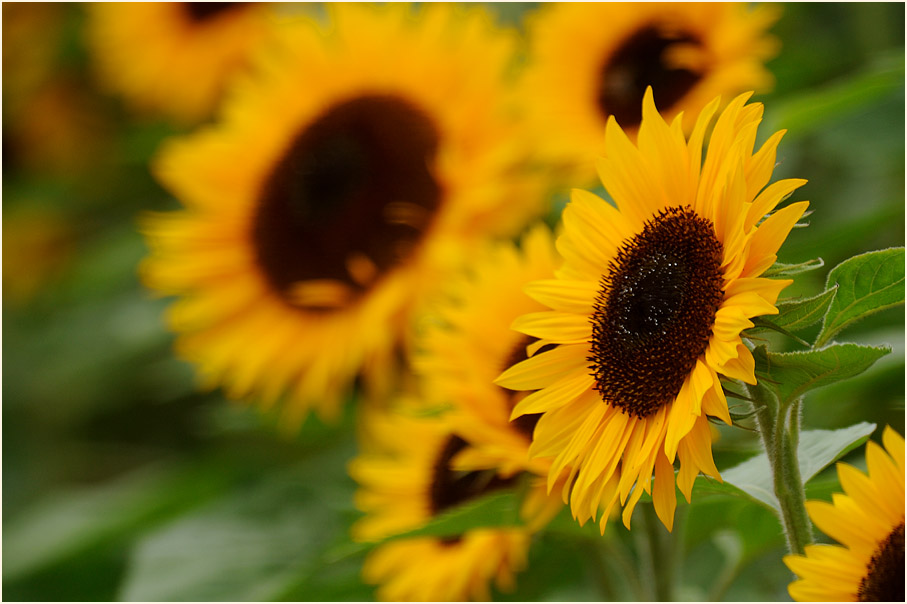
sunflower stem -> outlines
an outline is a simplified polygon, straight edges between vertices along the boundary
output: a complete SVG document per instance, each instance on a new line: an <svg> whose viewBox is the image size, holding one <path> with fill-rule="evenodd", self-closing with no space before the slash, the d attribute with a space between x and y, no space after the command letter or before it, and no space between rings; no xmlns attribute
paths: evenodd
<svg viewBox="0 0 907 604"><path fill-rule="evenodd" d="M587 552L587 558L590 562L592 569L592 573L600 594L604 601L613 602L619 599L612 583L613 570L609 568L607 561L612 559L609 555L603 551L604 547L598 544L599 540L593 541L584 541ZM604 538L599 541L603 542Z"/></svg>
<svg viewBox="0 0 907 604"><path fill-rule="evenodd" d="M603 550L608 556L611 561L616 562L622 575L626 582L630 587L636 601L644 601L648 599L646 591L640 578L641 576L638 566L628 553L628 544L626 541L630 536L630 531L619 531L617 539L604 539L600 540Z"/></svg>
<svg viewBox="0 0 907 604"><path fill-rule="evenodd" d="M643 505L643 522L648 541L648 552L650 557L652 574L654 578L655 601L666 602L673 601L674 557L674 549L669 533L663 528L657 516L653 505Z"/></svg>
<svg viewBox="0 0 907 604"><path fill-rule="evenodd" d="M780 504L788 538L788 545L791 553L803 554L805 546L813 543L812 528L805 506L805 491L799 467L798 451L799 435L799 404L794 403L785 408L779 421L787 423L787 429L782 431L776 444L779 448L778 460L781 472L775 472L775 490Z"/></svg>
<svg viewBox="0 0 907 604"><path fill-rule="evenodd" d="M812 529L805 506L805 492L799 468L798 454L800 401L796 400L786 405L780 403L770 389L761 384L747 387L753 399L757 425L768 459L773 477L774 492L779 504L781 521L784 527L788 548L791 553L803 554L805 546L812 543Z"/></svg>

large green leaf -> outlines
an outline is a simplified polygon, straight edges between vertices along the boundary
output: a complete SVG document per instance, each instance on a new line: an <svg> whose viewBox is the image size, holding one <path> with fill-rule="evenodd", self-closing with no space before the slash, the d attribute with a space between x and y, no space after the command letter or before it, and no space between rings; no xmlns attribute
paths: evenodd
<svg viewBox="0 0 907 604"><path fill-rule="evenodd" d="M875 424L864 422L856 425L837 430L821 430L803 431L800 435L798 456L801 478L805 484L823 469L864 442L875 429ZM721 472L723 483L708 479L698 479L693 492L705 493L742 494L780 513L780 506L774 494L773 480L769 462L766 453L762 453L732 468Z"/></svg>
<svg viewBox="0 0 907 604"><path fill-rule="evenodd" d="M822 328L816 340L816 346L822 346L842 330L857 321L871 314L903 303L905 294L905 263L904 247L865 253L848 259L837 266L829 272L826 289L838 286L837 293L825 317Z"/></svg>
<svg viewBox="0 0 907 604"><path fill-rule="evenodd" d="M753 352L756 364L756 376L775 391L782 403L787 403L801 396L807 391L855 376L866 370L877 360L890 352L890 348L865 346L854 344L836 344L817 350L779 353L767 351L764 346L757 347Z"/></svg>

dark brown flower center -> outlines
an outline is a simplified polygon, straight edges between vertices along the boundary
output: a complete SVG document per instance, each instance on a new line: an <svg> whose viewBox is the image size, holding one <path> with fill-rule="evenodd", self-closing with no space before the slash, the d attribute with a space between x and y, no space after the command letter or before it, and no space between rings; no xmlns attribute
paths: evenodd
<svg viewBox="0 0 907 604"><path fill-rule="evenodd" d="M428 117L415 107L398 97L371 95L335 104L306 126L289 147L264 186L255 221L253 237L259 263L271 284L287 301L314 310L328 310L335 305L301 302L291 294L295 285L308 281L328 281L345 290L348 303L369 289L377 279L405 259L420 240L441 202L441 189L430 171L438 146L438 134Z"/></svg>
<svg viewBox="0 0 907 604"><path fill-rule="evenodd" d="M246 2L183 2L182 6L185 12L192 22L199 23L211 20L224 13L249 4Z"/></svg>
<svg viewBox="0 0 907 604"><path fill-rule="evenodd" d="M461 451L467 447L467 442L458 436L451 435L445 444L435 464L430 494L431 512L435 515L460 504L479 497L490 492L513 484L514 479L501 479L494 470L480 471L462 471L454 470L451 466L453 458Z"/></svg>
<svg viewBox="0 0 907 604"><path fill-rule="evenodd" d="M647 223L641 232L623 244L603 277L592 317L590 369L596 381L595 386L603 400L638 418L647 417L675 398L699 356L703 354L710 339L716 313L723 298L721 265L723 248L715 235L712 222L699 216L689 208L674 207L663 211Z"/></svg>
<svg viewBox="0 0 907 604"><path fill-rule="evenodd" d="M868 573L862 580L858 590L858 601L873 602L903 602L905 598L905 525L902 521L881 544L872 557L868 566Z"/></svg>
<svg viewBox="0 0 907 604"><path fill-rule="evenodd" d="M677 32L655 25L650 25L625 40L614 53L607 57L602 69L598 101L601 111L606 115L613 115L624 129L638 126L642 120L641 112L642 100L647 86L652 86L656 105L662 110L669 110L693 88L702 75L684 68L675 68L666 63L666 52L671 46L679 44L701 44L696 37L688 33Z"/></svg>

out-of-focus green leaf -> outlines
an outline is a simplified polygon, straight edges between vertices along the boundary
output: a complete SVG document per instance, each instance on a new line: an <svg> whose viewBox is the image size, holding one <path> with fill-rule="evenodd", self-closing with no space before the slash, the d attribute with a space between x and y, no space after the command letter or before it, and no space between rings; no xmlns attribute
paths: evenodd
<svg viewBox="0 0 907 604"><path fill-rule="evenodd" d="M837 293L825 317L822 328L816 340L816 346L822 346L837 334L851 324L869 315L904 303L905 289L904 247L864 253L844 261L829 272L826 289L837 286Z"/></svg>
<svg viewBox="0 0 907 604"><path fill-rule="evenodd" d="M767 118L770 132L783 128L790 128L789 139L806 134L847 114L904 89L904 58L902 50L899 54L892 54L881 56L858 73L817 89L808 89L798 94L790 96L774 104L771 114Z"/></svg>
<svg viewBox="0 0 907 604"><path fill-rule="evenodd" d="M346 538L355 484L345 473L345 466L353 452L352 434L348 434L325 448L312 452L302 462L272 470L257 480L252 480L225 496L183 516L149 534L135 546L119 599L144 601L189 600L237 601L244 600L270 601L282 597L321 567L327 549Z"/></svg>
<svg viewBox="0 0 907 604"><path fill-rule="evenodd" d="M767 351L764 346L757 347L753 352L756 365L755 371L758 378L766 383L778 396L783 404L795 399L810 390L828 385L858 375L867 369L877 360L890 352L890 348L863 346L855 344L835 344L818 350L778 353Z"/></svg>
<svg viewBox="0 0 907 604"><path fill-rule="evenodd" d="M802 480L805 484L829 465L851 451L865 443L876 428L876 424L865 422L837 430L815 430L802 432L798 451L800 472Z"/></svg>
<svg viewBox="0 0 907 604"><path fill-rule="evenodd" d="M760 276L768 278L776 278L789 277L798 274L815 270L824 266L824 261L820 258L816 258L802 263L788 264L776 262Z"/></svg>
<svg viewBox="0 0 907 604"><path fill-rule="evenodd" d="M420 528L393 536L387 540L428 536L439 537L456 537L476 528L498 528L522 526L524 524L519 517L519 508L522 496L515 491L504 491L489 494L474 501L470 501L444 512Z"/></svg>
<svg viewBox="0 0 907 604"><path fill-rule="evenodd" d="M798 455L801 478L805 483L827 466L864 442L875 429L875 424L863 422L859 424L838 430L819 430L803 431L800 435ZM719 493L737 495L744 495L780 513L780 506L774 494L773 480L768 459L764 452L736 466L721 472L723 483L708 479L699 479L694 486L694 493Z"/></svg>
<svg viewBox="0 0 907 604"><path fill-rule="evenodd" d="M71 492L57 492L32 507L23 516L4 522L4 554L3 575L4 581L14 580L42 569L105 542L122 541L179 512L198 505L223 489L228 476L214 468L206 465L201 467L163 467L136 472L118 481L94 488Z"/></svg>
<svg viewBox="0 0 907 604"><path fill-rule="evenodd" d="M341 560L359 554L387 542L400 539L423 537L459 537L471 530L482 528L498 528L517 527L525 524L518 514L523 495L521 490L508 490L490 493L477 499L465 502L442 513L420 527L373 542L345 543L328 551L325 558L329 561Z"/></svg>
<svg viewBox="0 0 907 604"><path fill-rule="evenodd" d="M287 474L281 474L253 485L232 497L215 502L162 528L141 542L135 550L121 593L121 599L132 601L204 601L271 600L308 565L315 561L325 544L330 542L342 528L340 518L327 506L319 504L317 488Z"/></svg>

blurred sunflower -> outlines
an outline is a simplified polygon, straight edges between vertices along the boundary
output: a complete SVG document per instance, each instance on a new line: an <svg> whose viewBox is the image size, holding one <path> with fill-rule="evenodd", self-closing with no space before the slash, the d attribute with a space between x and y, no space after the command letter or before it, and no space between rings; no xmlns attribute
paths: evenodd
<svg viewBox="0 0 907 604"><path fill-rule="evenodd" d="M357 507L367 513L351 529L356 541L375 541L419 528L443 512L488 493L517 486L516 477L505 477L494 470L465 471L458 468L458 458L470 451L467 442L453 433L443 416L413 416L398 414L372 414L373 449L352 461L348 470L361 486L355 497ZM480 529L449 537L402 537L377 546L368 556L362 569L365 582L378 585L377 598L389 601L488 601L489 583L493 580L500 590L513 589L515 573L525 568L532 529L540 525L540 518L551 519L551 508L542 483L527 493L520 514L528 526Z"/></svg>
<svg viewBox="0 0 907 604"><path fill-rule="evenodd" d="M228 80L247 65L250 56L266 36L269 6L261 3L231 2L104 2L85 4L88 12L87 38L101 83L108 89L121 95L140 111L162 115L183 123L194 123L209 117L219 101Z"/></svg>
<svg viewBox="0 0 907 604"><path fill-rule="evenodd" d="M2 225L2 266L3 305L24 306L31 302L41 289L62 273L72 260L76 239L70 222L59 210L37 204L19 202L5 209Z"/></svg>
<svg viewBox="0 0 907 604"><path fill-rule="evenodd" d="M537 185L517 172L523 146L499 112L504 72L512 53L514 36L496 28L486 11L447 5L423 5L416 14L408 5L329 5L331 30L323 36L312 21L287 23L270 55L263 55L257 79L243 79L218 126L166 146L155 165L156 176L189 208L185 211L149 217L144 226L153 252L143 267L145 282L161 292L183 296L170 310L171 328L183 334L177 344L180 354L196 363L209 384L224 386L230 397L256 396L271 405L283 392L289 395L288 421L299 420L312 406L327 419L336 414L340 401L358 376L373 400L387 391L409 341L410 313L472 253L474 243L491 234L510 234L541 209Z"/></svg>
<svg viewBox="0 0 907 604"><path fill-rule="evenodd" d="M755 134L763 112L762 104L745 105L749 93L735 98L717 120L704 162L702 158L703 137L720 103L717 98L702 111L687 141L678 115L669 126L657 112L650 88L646 90L637 148L611 116L605 135L606 155L597 164L602 181L618 209L591 193L576 189L563 214L563 232L556 247L565 260L555 279L533 282L526 292L553 310L523 315L513 327L555 349L541 352L507 370L495 383L511 389L536 390L517 404L513 416L540 413L530 454L554 459L548 478L550 490L557 479L565 479L563 497L581 524L603 509L601 528L618 498L623 507L623 522L628 528L633 509L643 492L651 492L659 518L670 530L676 503L673 461L681 459L676 483L689 501L693 481L700 471L719 478L713 462L707 415L731 422L719 375L755 384L753 358L740 333L754 324L748 318L777 312L775 303L781 290L792 282L758 277L775 262L777 250L809 203L794 203L763 218L805 180L783 180L768 186L782 132L775 133L754 153Z"/></svg>
<svg viewBox="0 0 907 604"><path fill-rule="evenodd" d="M868 442L866 449L867 475L842 462L837 465L840 482L846 494L834 494L832 503L812 501L806 503L810 517L823 532L844 545L806 545L805 555L788 555L783 562L800 578L789 586L789 592L794 601L880 601L903 602L905 598L905 443L903 437L887 426L882 437L884 449L874 442Z"/></svg>
<svg viewBox="0 0 907 604"><path fill-rule="evenodd" d="M533 339L509 329L514 320L523 314L546 309L543 305L528 297L522 289L531 281L553 277L557 258L552 235L545 225L532 228L523 238L520 250L511 242L497 242L473 265L471 274L450 284L447 301L437 307L416 346L418 350L413 362L415 370L420 377L427 405L438 407L449 406L447 417L455 432L471 444L470 450L461 454L460 459L477 467L495 467L508 476L524 469L542 476L547 475L548 465L544 460L529 460L528 449L537 416L526 416L511 422L510 415L516 402L526 394L497 387L493 382L503 369L526 357Z"/></svg>
<svg viewBox="0 0 907 604"><path fill-rule="evenodd" d="M527 118L536 133L536 145L547 160L562 163L577 170L579 179L592 180L594 159L604 153L604 132L609 116L613 116L627 134L633 139L641 121L640 107L646 86L652 86L657 104L667 120L684 111L692 118L714 97L769 87L773 79L762 63L777 53L778 42L764 32L777 18L777 8L765 5L753 8L741 3L558 3L542 8L528 20L531 40L530 60L523 84ZM683 123L685 133L693 126L689 117Z"/></svg>

